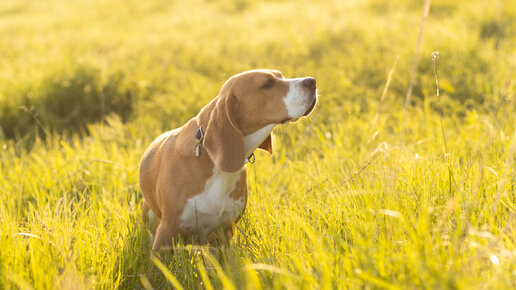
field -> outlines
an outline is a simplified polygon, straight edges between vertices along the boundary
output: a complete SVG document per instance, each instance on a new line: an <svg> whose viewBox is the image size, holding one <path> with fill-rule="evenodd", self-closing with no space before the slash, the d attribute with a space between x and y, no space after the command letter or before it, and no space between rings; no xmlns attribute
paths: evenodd
<svg viewBox="0 0 516 290"><path fill-rule="evenodd" d="M0 289L110 289L114 288L257 289L349 289L499 289L516 288L516 2L507 0L433 0L418 44L424 1L338 0L309 1L195 0L190 1L140 0L0 1ZM172 256L165 255L157 266L149 258L149 236L140 218L141 198L138 183L138 163L146 147L160 133L184 124L215 96L225 80L236 73L255 68L278 69L287 77L314 76L321 96L314 113L296 123L278 126L274 132L274 155L256 151L256 163L248 167L249 203L230 246L213 253L188 247ZM412 96L405 106L411 74L413 78ZM440 53L436 63L430 57L435 50ZM418 53L416 70L412 70L416 49Z"/></svg>

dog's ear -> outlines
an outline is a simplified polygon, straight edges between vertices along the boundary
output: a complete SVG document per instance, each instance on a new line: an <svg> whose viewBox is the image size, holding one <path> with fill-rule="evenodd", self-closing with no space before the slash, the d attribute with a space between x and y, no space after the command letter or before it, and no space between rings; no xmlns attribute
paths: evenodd
<svg viewBox="0 0 516 290"><path fill-rule="evenodd" d="M267 136L267 137L258 148L259 148L268 152L272 155L273 154L272 143L272 134L271 134Z"/></svg>
<svg viewBox="0 0 516 290"><path fill-rule="evenodd" d="M224 94L221 92L210 115L207 125L203 144L210 157L218 169L225 172L234 172L240 169L244 166L245 158L245 148L244 137L233 118L233 106L234 98L230 93Z"/></svg>

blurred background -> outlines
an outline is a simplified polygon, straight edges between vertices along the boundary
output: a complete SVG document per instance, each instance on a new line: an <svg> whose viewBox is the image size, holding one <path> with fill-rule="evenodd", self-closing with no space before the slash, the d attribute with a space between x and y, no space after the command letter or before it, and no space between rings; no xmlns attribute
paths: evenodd
<svg viewBox="0 0 516 290"><path fill-rule="evenodd" d="M388 111L394 122L399 122L411 71L424 0L385 1L373 0L305 1L199 0L185 1L49 0L45 1L19 0L0 2L0 140L20 140L51 132L87 132L86 125L113 117L139 130L150 130L152 134L180 125L198 112L200 108L216 95L224 81L232 75L249 69L262 68L279 69L287 77L315 76L321 96L319 122L341 122L351 115L373 120L390 69L394 69L391 82L381 111ZM434 0L424 31L411 102L414 107L436 109L436 96L433 64L430 56L433 51L440 51L439 68L442 102L445 115L464 117L471 111L496 113L511 99L516 61L516 5L513 1L477 0L458 1Z"/></svg>
<svg viewBox="0 0 516 290"><path fill-rule="evenodd" d="M512 0L317 0L258 1L254 0L0 0L0 288L41 289L119 288L130 289L171 288L167 279L145 280L158 272L149 258L149 237L139 215L142 201L138 183L138 166L143 152L156 136L185 123L216 95L227 78L248 69L265 68L281 70L286 78L315 76L320 96L315 112L295 124L278 126L274 133L274 155L256 152L256 163L248 167L248 205L231 245L214 258L191 249L163 260L185 289L239 289L321 289L372 288L405 289L516 289L516 168L516 98L514 94L516 70L516 2ZM438 50L439 97L436 91L435 68L431 55ZM424 3L432 4L419 41ZM413 76L411 102L405 100ZM420 53L413 71L416 50Z"/></svg>

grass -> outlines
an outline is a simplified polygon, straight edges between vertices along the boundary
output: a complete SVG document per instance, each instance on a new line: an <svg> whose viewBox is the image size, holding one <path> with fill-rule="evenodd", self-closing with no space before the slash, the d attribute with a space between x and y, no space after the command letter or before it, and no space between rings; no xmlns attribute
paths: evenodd
<svg viewBox="0 0 516 290"><path fill-rule="evenodd" d="M45 1L26 0L0 3L0 196L0 289L107 288L256 288L393 288L498 289L516 287L516 175L514 151L516 147L514 76L516 65L516 6L509 1L433 1L425 26L410 104L404 118L404 105L424 2L407 0L394 3L376 0L358 1L175 1ZM280 69L287 77L315 76L321 96L319 105L309 118L275 129L274 156L259 151L248 172L249 204L230 247L213 254L188 248L158 262L149 259L150 246L147 233L139 218L141 202L137 177L139 161L147 145L161 132L182 125L215 95L229 75L259 67ZM432 51L440 51L438 71L440 93L437 97Z"/></svg>

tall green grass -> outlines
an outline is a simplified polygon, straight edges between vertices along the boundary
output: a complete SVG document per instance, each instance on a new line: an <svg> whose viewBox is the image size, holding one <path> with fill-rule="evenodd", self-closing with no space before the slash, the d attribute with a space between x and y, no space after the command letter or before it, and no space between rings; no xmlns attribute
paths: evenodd
<svg viewBox="0 0 516 290"><path fill-rule="evenodd" d="M0 3L0 128L0 288L179 288L192 289L289 288L448 288L515 288L516 274L515 116L514 73L516 66L516 7L509 1L433 1L423 37L412 100L404 122L404 103L422 8L422 1L262 1L101 1L26 1ZM319 105L309 118L275 129L275 154L256 153L256 163L248 167L249 203L230 246L214 253L192 247L152 262L148 235L140 219L141 198L137 177L139 160L147 145L161 132L181 125L216 95L226 78L243 70L260 67L280 69L287 77L311 75L317 79L320 95ZM436 93L431 51L440 51L439 74L441 116ZM440 124L446 135L446 152ZM391 84L382 96L388 77Z"/></svg>

